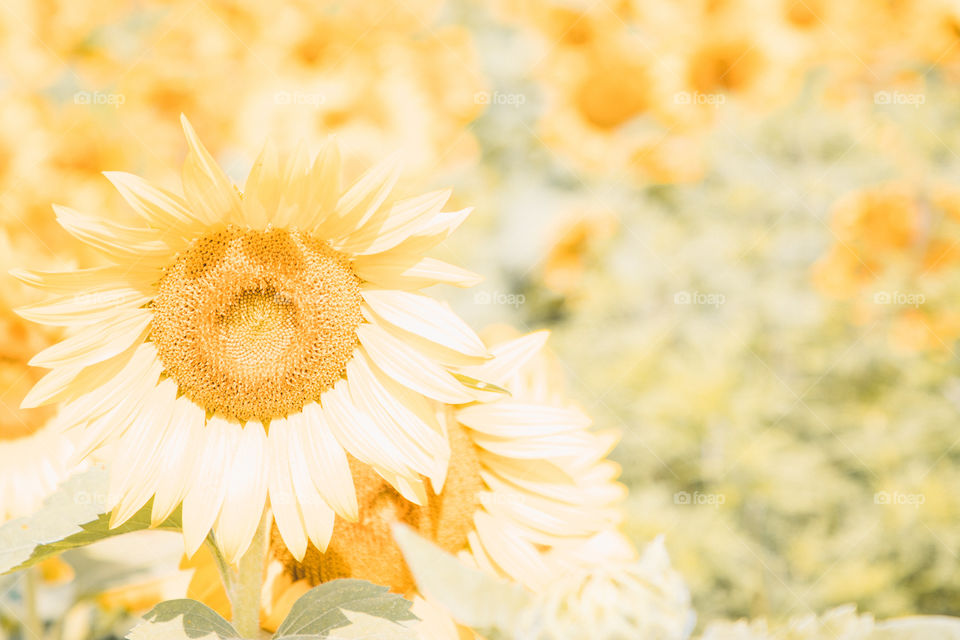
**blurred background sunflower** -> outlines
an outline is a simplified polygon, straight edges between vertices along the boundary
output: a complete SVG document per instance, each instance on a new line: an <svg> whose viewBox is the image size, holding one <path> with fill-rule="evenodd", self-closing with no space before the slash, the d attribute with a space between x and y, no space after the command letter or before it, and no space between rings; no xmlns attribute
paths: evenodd
<svg viewBox="0 0 960 640"><path fill-rule="evenodd" d="M598 425L622 432L612 454L630 491L624 530L639 549L662 533L674 566L688 582L701 630L712 617L766 617L773 626L850 602L880 618L915 613L960 615L958 373L960 266L960 6L947 0L600 0L291 2L276 6L246 0L7 2L0 13L0 220L12 246L54 266L99 266L98 258L69 244L48 205L55 201L129 225L133 216L100 170L125 170L175 190L186 149L178 118L185 112L228 177L241 185L265 137L272 136L282 154L336 135L350 175L399 150L407 177L426 189L453 187L452 209L476 204L476 212L433 255L486 276L474 290L434 292L474 327L505 321L526 332L546 328L572 394ZM2 353L21 345L11 315ZM60 337L31 333L31 353ZM26 381L4 379L4 399Z"/></svg>

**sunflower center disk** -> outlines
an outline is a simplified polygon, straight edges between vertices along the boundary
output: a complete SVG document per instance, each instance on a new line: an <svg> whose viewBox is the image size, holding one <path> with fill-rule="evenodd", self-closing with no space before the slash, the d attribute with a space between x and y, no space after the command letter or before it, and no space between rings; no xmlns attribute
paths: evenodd
<svg viewBox="0 0 960 640"><path fill-rule="evenodd" d="M321 241L299 232L282 230L254 231L230 227L198 239L162 277L154 304L155 314L151 336L166 371L177 383L182 393L211 413L219 413L243 422L252 419L267 420L294 413L340 380L357 344L356 329L361 322L359 281L346 258Z"/></svg>

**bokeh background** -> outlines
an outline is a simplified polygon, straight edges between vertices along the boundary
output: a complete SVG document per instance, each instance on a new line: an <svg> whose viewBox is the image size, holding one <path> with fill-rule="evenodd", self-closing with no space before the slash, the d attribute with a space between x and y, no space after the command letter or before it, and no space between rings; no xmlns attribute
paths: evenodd
<svg viewBox="0 0 960 640"><path fill-rule="evenodd" d="M467 292L439 291L476 327L505 322L524 329L549 328L574 393L600 424L623 432L615 457L631 490L625 529L641 545L662 531L675 564L689 582L700 618L755 616L781 619L851 601L880 618L910 613L960 614L960 427L960 381L955 353L960 323L960 3L944 0L502 0L383 0L339 2L4 0L0 5L0 210L7 254L38 268L90 262L54 223L51 202L122 218L128 215L101 170L129 170L176 189L185 148L177 119L184 112L228 172L240 182L268 134L287 152L336 134L355 171L399 149L411 191L453 185L456 203L477 211L443 249L445 257L486 275L486 282ZM23 359L24 344L12 340L2 344L3 359ZM7 391L3 402L17 405L26 382Z"/></svg>

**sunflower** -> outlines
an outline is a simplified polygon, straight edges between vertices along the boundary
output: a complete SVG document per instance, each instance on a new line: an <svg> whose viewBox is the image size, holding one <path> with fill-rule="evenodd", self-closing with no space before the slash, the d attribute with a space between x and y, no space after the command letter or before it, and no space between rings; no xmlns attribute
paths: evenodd
<svg viewBox="0 0 960 640"><path fill-rule="evenodd" d="M661 535L647 546L636 562L626 562L615 551L630 544L612 532L603 532L582 544L578 550L580 554L598 558L590 563L574 558L569 569L556 573L554 580L535 600L522 617L516 635L522 637L562 640L590 637L599 639L644 638L663 640L682 640L687 639L695 621L695 615L691 607L689 591L681 575L672 567Z"/></svg>
<svg viewBox="0 0 960 640"><path fill-rule="evenodd" d="M392 525L401 521L471 565L522 584L534 592L542 592L573 566L593 566L604 560L630 561L634 549L616 531L622 514L620 506L626 488L615 481L620 467L604 458L616 441L615 434L590 431L590 418L571 404L559 388L556 367L542 351L547 333L539 332L490 346L494 358L483 365L460 368L461 372L507 389L511 396L486 392L481 400L462 407L441 407L453 451L444 489L420 507L368 472L356 474L360 505L358 522L339 521L327 552L311 548L300 562L286 550L277 531L271 539L272 560L263 621L268 629L281 620L298 595L320 582L347 577L367 579L414 598L418 617L430 620L430 628L453 628L453 624L438 606L421 598L392 534ZM620 543L603 545L587 544L600 533Z"/></svg>
<svg viewBox="0 0 960 640"><path fill-rule="evenodd" d="M546 58L538 74L543 84L546 107L538 132L547 146L581 170L591 174L636 175L642 179L663 182L683 182L697 179L702 171L702 163L694 147L702 128L693 118L677 118L676 91L672 79L673 71L651 53L650 45L620 22L618 27L605 28L603 37L591 37L574 47L560 47ZM581 22L587 26L593 23L585 17ZM590 33L598 31L598 26L592 26Z"/></svg>
<svg viewBox="0 0 960 640"><path fill-rule="evenodd" d="M332 141L311 161L303 149L281 163L269 142L255 161L242 192L233 185L183 117L189 151L182 172L183 198L126 173L106 173L145 224L135 228L56 206L57 219L69 233L107 256L111 265L70 272L18 272L20 278L55 295L53 299L20 311L30 320L69 327L70 337L38 353L30 363L51 369L28 394L24 406L63 402L59 426L79 429L78 458L111 444L111 526L122 524L152 499L152 521L163 522L181 502L185 548L191 556L211 530L228 560L237 561L257 532L268 498L280 536L294 557L302 558L309 543L325 550L334 531L335 515L355 521L359 513L350 460L369 469L413 503L425 501L427 481L440 490L451 450L430 401L456 405L473 401L480 392L450 367L481 364L489 356L481 340L449 307L417 291L438 282L470 287L476 275L423 255L461 223L470 211L443 212L449 190L403 199L390 196L400 171L394 159L374 167L341 192L339 151Z"/></svg>

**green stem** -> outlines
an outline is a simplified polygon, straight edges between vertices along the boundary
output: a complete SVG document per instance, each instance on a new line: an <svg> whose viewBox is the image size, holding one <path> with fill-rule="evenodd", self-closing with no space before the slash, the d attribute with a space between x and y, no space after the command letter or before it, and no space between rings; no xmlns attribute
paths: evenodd
<svg viewBox="0 0 960 640"><path fill-rule="evenodd" d="M212 535L208 535L205 542L213 557L216 565L225 591L229 597L231 597L233 580L233 573L216 543Z"/></svg>
<svg viewBox="0 0 960 640"><path fill-rule="evenodd" d="M260 635L259 612L267 544L267 529L269 520L265 511L253 540L249 548L240 559L229 592L232 610L233 626L242 638L256 640Z"/></svg>
<svg viewBox="0 0 960 640"><path fill-rule="evenodd" d="M43 626L37 611L38 567L31 567L26 572L24 580L25 629L30 640L41 640L43 637Z"/></svg>

